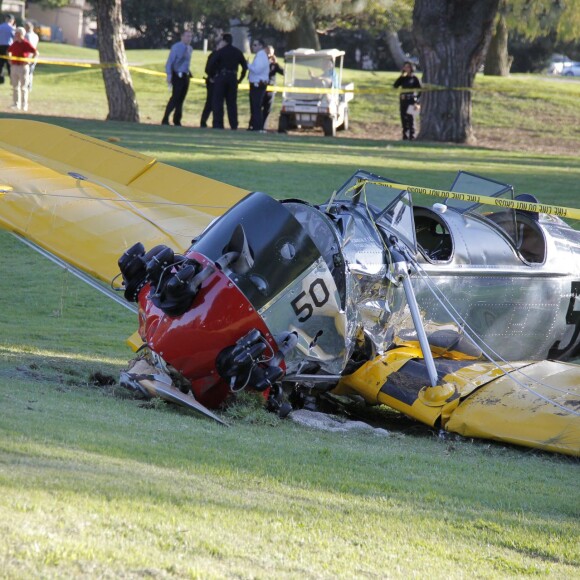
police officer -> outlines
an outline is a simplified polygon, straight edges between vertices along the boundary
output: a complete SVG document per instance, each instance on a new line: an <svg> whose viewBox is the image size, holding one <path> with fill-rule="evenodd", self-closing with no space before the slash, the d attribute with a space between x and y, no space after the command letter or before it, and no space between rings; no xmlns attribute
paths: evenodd
<svg viewBox="0 0 580 580"><path fill-rule="evenodd" d="M414 66L410 61L405 62L400 76L395 82L393 86L397 88L401 87L403 90L400 95L400 112L403 134L403 140L413 140L415 137L415 116L409 112L409 107L417 105L419 98L419 94L412 89L421 89L421 83L414 73Z"/></svg>
<svg viewBox="0 0 580 580"><path fill-rule="evenodd" d="M247 62L242 52L232 45L233 39L231 34L227 33L222 35L223 47L216 51L208 64L206 71L209 78L214 78L213 99L213 121L212 125L214 129L224 129L224 98L226 103L229 125L232 130L236 130L238 126L237 99L238 84L244 79L248 67ZM241 72L238 79L238 70L241 66Z"/></svg>
<svg viewBox="0 0 580 580"><path fill-rule="evenodd" d="M173 111L173 124L177 126L181 126L182 112L184 102L188 91L190 80L190 67L192 52L191 40L193 36L191 31L185 30L181 35L181 40L172 46L170 52L166 65L167 82L172 92L171 96L167 104L162 121L163 125L169 125L169 116Z"/></svg>
<svg viewBox="0 0 580 580"><path fill-rule="evenodd" d="M0 26L0 57L7 57L9 47L13 42L15 34L14 18L10 13L4 16L4 22ZM8 75L10 78L10 62L5 58L0 58L0 84L4 83L3 69L5 64L8 71Z"/></svg>
<svg viewBox="0 0 580 580"><path fill-rule="evenodd" d="M220 39L217 44L215 50L211 52L207 60L205 69L206 99L200 120L200 127L205 128L207 127L207 122L212 111L213 107L213 97L215 78L210 76L210 67L212 60L215 56L216 51L224 46L224 42Z"/></svg>

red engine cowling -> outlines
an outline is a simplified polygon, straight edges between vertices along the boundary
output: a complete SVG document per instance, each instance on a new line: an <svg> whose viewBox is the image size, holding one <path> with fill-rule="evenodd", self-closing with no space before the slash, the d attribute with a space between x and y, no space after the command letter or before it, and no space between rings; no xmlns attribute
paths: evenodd
<svg viewBox="0 0 580 580"><path fill-rule="evenodd" d="M140 333L149 348L191 382L193 395L204 405L211 408L217 408L230 393L229 385L220 376L216 368L216 358L225 346L232 345L252 329L258 329L275 353L277 346L268 328L253 306L231 280L214 265L215 271L203 283L188 310L178 317L168 316L149 299L150 286L146 285L139 293L140 317ZM212 266L212 262L198 252L189 252L186 257L197 261L203 266Z"/></svg>

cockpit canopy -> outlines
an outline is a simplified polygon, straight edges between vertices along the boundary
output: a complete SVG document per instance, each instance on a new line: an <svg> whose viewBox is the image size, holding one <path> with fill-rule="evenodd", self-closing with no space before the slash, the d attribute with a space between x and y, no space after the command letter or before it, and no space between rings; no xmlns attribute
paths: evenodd
<svg viewBox="0 0 580 580"><path fill-rule="evenodd" d="M384 227L414 251L423 250L426 242L437 247L435 260L448 260L452 254L450 238L446 244L447 249L440 247L445 235L449 235L442 215L448 208L458 214L481 221L500 233L526 262L540 263L545 260L546 243L538 222L538 213L452 198L409 193L404 185L397 187L397 181L386 179L360 169L331 197L326 206L345 204L365 208L377 225ZM448 191L509 200L538 201L532 196L526 193L516 197L512 186L495 180L460 171ZM437 208L437 212L426 208ZM429 256L433 252L424 252Z"/></svg>

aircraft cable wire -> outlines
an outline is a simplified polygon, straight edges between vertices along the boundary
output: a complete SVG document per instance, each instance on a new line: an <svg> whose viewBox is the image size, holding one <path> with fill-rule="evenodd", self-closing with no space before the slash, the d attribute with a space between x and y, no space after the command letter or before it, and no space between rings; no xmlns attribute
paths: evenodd
<svg viewBox="0 0 580 580"><path fill-rule="evenodd" d="M485 357L500 370L505 371L496 361L499 360L507 366L509 371L521 374L527 379L537 384L558 392L568 395L574 394L569 391L558 388L543 382L541 380L531 377L521 370L513 366L513 364L506 360L481 338L469 325L457 311L445 296L441 293L442 298L437 296L438 290L426 272L422 271L421 267L417 263L413 263L422 278L426 281L429 288L441 305L451 317L455 323L462 327L466 336L471 340L474 345L488 349L489 353L481 350ZM446 302L453 311L456 316L442 303ZM473 334L475 338L465 331L467 327ZM553 401L546 399L558 406L560 405ZM530 388L524 385L519 385L530 390ZM510 375L511 378L520 384L517 380ZM532 391L540 397L544 398L543 396ZM497 358L492 359L490 353ZM575 414L580 414L566 409Z"/></svg>
<svg viewBox="0 0 580 580"><path fill-rule="evenodd" d="M164 206L187 207L196 208L219 209L228 209L230 206L216 205L209 205L193 203L181 203L166 201L150 201L137 199L129 200L122 196L121 199L117 198L109 198L95 197L76 195L69 195L55 194L43 192L28 192L11 190L5 193L15 194L25 196L33 196L52 197L66 199L77 199L89 201L106 202L106 201L117 202L124 202L128 204L138 204L156 206ZM118 192L113 192L117 195L120 195Z"/></svg>
<svg viewBox="0 0 580 580"><path fill-rule="evenodd" d="M512 372L519 373L527 379L537 384L565 394L572 394L567 391L562 390L547 384L527 375L519 369L517 369L492 349L469 325L457 311L446 297L436 287L429 276L415 260L410 260L422 279L426 282L429 289L440 304L458 326L462 327L465 334L478 348L482 345L490 352L487 352L482 348L483 355L502 372L506 373L509 378L521 387L528 391L539 398L567 412L576 416L580 416L580 413L561 404L538 392L531 387L523 383L511 374ZM503 363L512 369L507 373L505 369L493 359L489 353L493 354ZM445 304L446 302L455 313L455 316ZM465 331L466 327L470 332Z"/></svg>
<svg viewBox="0 0 580 580"><path fill-rule="evenodd" d="M72 177L91 182L108 190L118 196L118 198L108 198L54 194L50 194L45 192L26 192L10 191L11 194L36 196L47 197L52 197L69 200L76 199L87 201L125 203L131 207L135 213L164 234L177 237L191 239L191 234L165 228L146 216L142 211L137 208L134 204L149 204L155 206L167 206L220 209L228 209L224 206L217 206L194 204L184 204L172 202L168 202L137 200L130 200L126 198L121 194L105 184L99 182L90 180L79 174L71 174Z"/></svg>
<svg viewBox="0 0 580 580"><path fill-rule="evenodd" d="M182 236L185 234L178 233L164 228L148 217L134 205L132 201L127 198L113 188L104 183L103 183L96 179L90 179L80 173L69 172L68 175L77 180L84 181L88 181L89 183L93 183L106 189L118 197L115 201L121 201L128 204L137 215L141 217L155 228L167 235L173 235Z"/></svg>

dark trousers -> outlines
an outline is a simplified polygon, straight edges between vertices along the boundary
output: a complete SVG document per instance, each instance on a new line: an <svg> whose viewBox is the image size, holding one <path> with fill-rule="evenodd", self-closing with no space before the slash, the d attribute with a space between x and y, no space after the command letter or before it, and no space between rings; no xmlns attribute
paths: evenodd
<svg viewBox="0 0 580 580"><path fill-rule="evenodd" d="M169 121L169 116L173 111L173 123L177 125L181 124L183 106L188 90L190 81L188 73L182 75L181 78L175 73L172 74L172 93L166 107L162 122L166 125Z"/></svg>
<svg viewBox="0 0 580 580"><path fill-rule="evenodd" d="M266 90L266 84L259 83L257 87L255 83L250 83L250 93L249 97L250 101L250 110L251 114L250 125L251 130L256 131L262 131L264 124L262 114L262 104Z"/></svg>
<svg viewBox="0 0 580 580"><path fill-rule="evenodd" d="M263 98L261 110L262 116L263 128L267 130L268 120L272 108L275 93L271 91L266 91Z"/></svg>
<svg viewBox="0 0 580 580"><path fill-rule="evenodd" d="M204 107L201 116L200 122L200 126L203 127L207 126L207 122L211 113L212 113L213 105L214 82L210 82L209 80L206 80L206 99Z"/></svg>
<svg viewBox="0 0 580 580"><path fill-rule="evenodd" d="M213 128L220 129L224 129L224 99L226 103L229 125L234 130L238 128L237 99L238 82L236 74L232 72L224 72L215 77L213 93Z"/></svg>
<svg viewBox="0 0 580 580"><path fill-rule="evenodd" d="M415 135L415 126L414 122L415 120L413 115L407 113L408 107L411 105L415 104L415 101L410 99L400 99L400 114L402 126L403 134L403 139L405 140L409 139L410 140L414 139Z"/></svg>
<svg viewBox="0 0 580 580"><path fill-rule="evenodd" d="M5 64L7 69L8 73L8 76L10 76L10 61L4 58L0 58L0 76L4 75L3 74L3 69ZM8 53L9 45L0 45L0 56L2 56L6 57Z"/></svg>

